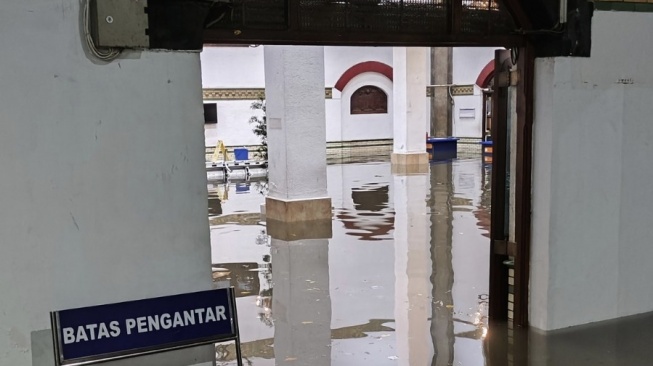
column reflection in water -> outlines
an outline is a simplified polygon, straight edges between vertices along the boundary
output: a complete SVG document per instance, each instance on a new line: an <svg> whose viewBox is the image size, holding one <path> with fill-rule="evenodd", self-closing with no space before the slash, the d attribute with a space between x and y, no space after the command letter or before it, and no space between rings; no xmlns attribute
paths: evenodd
<svg viewBox="0 0 653 366"><path fill-rule="evenodd" d="M320 233L319 225L309 226L309 230L295 231L268 220L266 232L261 233L262 228L251 214L238 212L237 198L253 210L259 206L257 202L242 201L249 196L235 194L223 206L225 213L212 222L213 249L216 284L238 286L238 303L243 349L247 362L257 366L284 365L471 365L485 365L481 344L485 331L489 252L489 171L484 170L479 158L431 165L431 175L391 175L389 164L356 164L330 167L330 196L334 197L333 239ZM218 365L234 365L232 348L227 347L223 357L218 357ZM266 233L274 238L268 243Z"/></svg>
<svg viewBox="0 0 653 366"><path fill-rule="evenodd" d="M480 160L471 159L431 165L430 192L427 203L430 213L430 251L431 314L430 333L434 351L430 365L436 366L463 365L483 365L485 361L482 348L482 340L487 333L487 300L489 264L489 242L487 235L489 228L489 210L483 202L484 191L486 187L483 180L484 170Z"/></svg>
<svg viewBox="0 0 653 366"><path fill-rule="evenodd" d="M451 180L454 192L451 202L452 223L451 228L451 259L454 276L452 288L453 304L453 320L455 337L455 362L465 365L483 365L482 339L487 335L487 311L489 284L489 240L486 236L489 230L489 210L483 204L483 191L485 187L483 180L484 170L481 160L457 160L451 167Z"/></svg>
<svg viewBox="0 0 653 366"><path fill-rule="evenodd" d="M272 311L274 315L274 352L276 365L303 365L326 366L331 365L331 304L329 292L328 239L305 239L289 241L273 238L271 251L272 261L272 276L274 280L274 295L272 303Z"/></svg>
<svg viewBox="0 0 653 366"><path fill-rule="evenodd" d="M454 272L452 260L452 223L453 219L452 204L453 196L452 173L452 164L439 163L431 165L431 173L430 177L431 191L428 201L428 206L430 210L430 230L431 250L430 255L432 268L431 277L432 288L431 295L432 318L430 330L434 351L433 359L430 365L437 366L447 366L453 364L454 356L454 341L453 309L454 305L453 296Z"/></svg>
<svg viewBox="0 0 653 366"><path fill-rule="evenodd" d="M420 174L416 175L393 175L394 206L396 211L394 239L395 251L395 316L398 365L428 365L432 357L433 351L430 341L428 320L431 316L430 296L431 286L429 279L431 272L429 228L428 218L425 203L428 192L428 174Z"/></svg>

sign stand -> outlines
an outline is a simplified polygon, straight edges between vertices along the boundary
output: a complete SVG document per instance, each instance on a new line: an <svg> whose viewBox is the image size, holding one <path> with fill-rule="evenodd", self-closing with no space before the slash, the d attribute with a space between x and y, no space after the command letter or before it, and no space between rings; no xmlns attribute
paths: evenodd
<svg viewBox="0 0 653 366"><path fill-rule="evenodd" d="M53 347L56 366L83 365L197 346L229 341L235 341L237 364L243 366L236 303L235 291L233 287L213 290L73 309L54 311L50 313L53 336Z"/></svg>
<svg viewBox="0 0 653 366"><path fill-rule="evenodd" d="M238 320L237 309L235 301L236 297L235 296L235 291L234 287L229 287L229 300L232 307L232 310L235 334L236 338L235 339L236 357L237 361L237 366L243 366L241 350L241 344L240 337Z"/></svg>

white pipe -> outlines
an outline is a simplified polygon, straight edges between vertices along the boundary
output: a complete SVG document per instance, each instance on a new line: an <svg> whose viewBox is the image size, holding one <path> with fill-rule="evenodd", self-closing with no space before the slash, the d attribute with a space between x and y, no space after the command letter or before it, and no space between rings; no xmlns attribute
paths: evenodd
<svg viewBox="0 0 653 366"><path fill-rule="evenodd" d="M559 24L561 25L566 23L567 21L567 8L568 0L560 0L559 19Z"/></svg>

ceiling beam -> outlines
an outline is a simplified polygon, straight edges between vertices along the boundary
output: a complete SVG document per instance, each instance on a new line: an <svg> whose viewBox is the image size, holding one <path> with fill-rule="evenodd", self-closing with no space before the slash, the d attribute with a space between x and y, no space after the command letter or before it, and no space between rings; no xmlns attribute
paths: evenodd
<svg viewBox="0 0 653 366"><path fill-rule="evenodd" d="M244 30L236 32L222 29L205 29L204 34L204 45L219 44L229 44L294 45L335 45L362 46L414 46L425 47L448 46L481 46L512 47L525 45L525 37L520 35L452 34L417 34L354 32L324 32L257 30Z"/></svg>

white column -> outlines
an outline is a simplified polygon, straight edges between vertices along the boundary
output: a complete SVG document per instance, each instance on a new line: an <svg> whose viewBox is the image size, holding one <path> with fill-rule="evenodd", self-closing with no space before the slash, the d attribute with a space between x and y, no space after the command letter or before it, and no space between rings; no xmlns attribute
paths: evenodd
<svg viewBox="0 0 653 366"><path fill-rule="evenodd" d="M395 250L395 317L398 361L400 365L426 365L431 363L433 352L430 333L430 325L428 320L431 316L431 263L429 221L427 214L426 200L428 192L428 175L421 174L417 175L393 175L394 206L396 210L394 240Z"/></svg>
<svg viewBox="0 0 653 366"><path fill-rule="evenodd" d="M331 303L329 291L328 239L311 239L288 241L272 238L272 266L274 285L272 310L275 321L274 350L276 365L304 365L327 366L331 365Z"/></svg>
<svg viewBox="0 0 653 366"><path fill-rule="evenodd" d="M429 54L428 48L416 48L394 47L393 52L393 69L394 123L393 127L394 139L392 161L393 165L427 165L429 156L426 152L426 135L428 131L429 116L427 112L427 106L426 87L429 74L428 70Z"/></svg>
<svg viewBox="0 0 653 366"><path fill-rule="evenodd" d="M325 102L324 47L270 46L265 46L264 52L265 62L265 70L270 189L266 205L266 215L269 220L292 221L300 221L326 219L331 217L331 200L327 197L326 182L326 147Z"/></svg>

